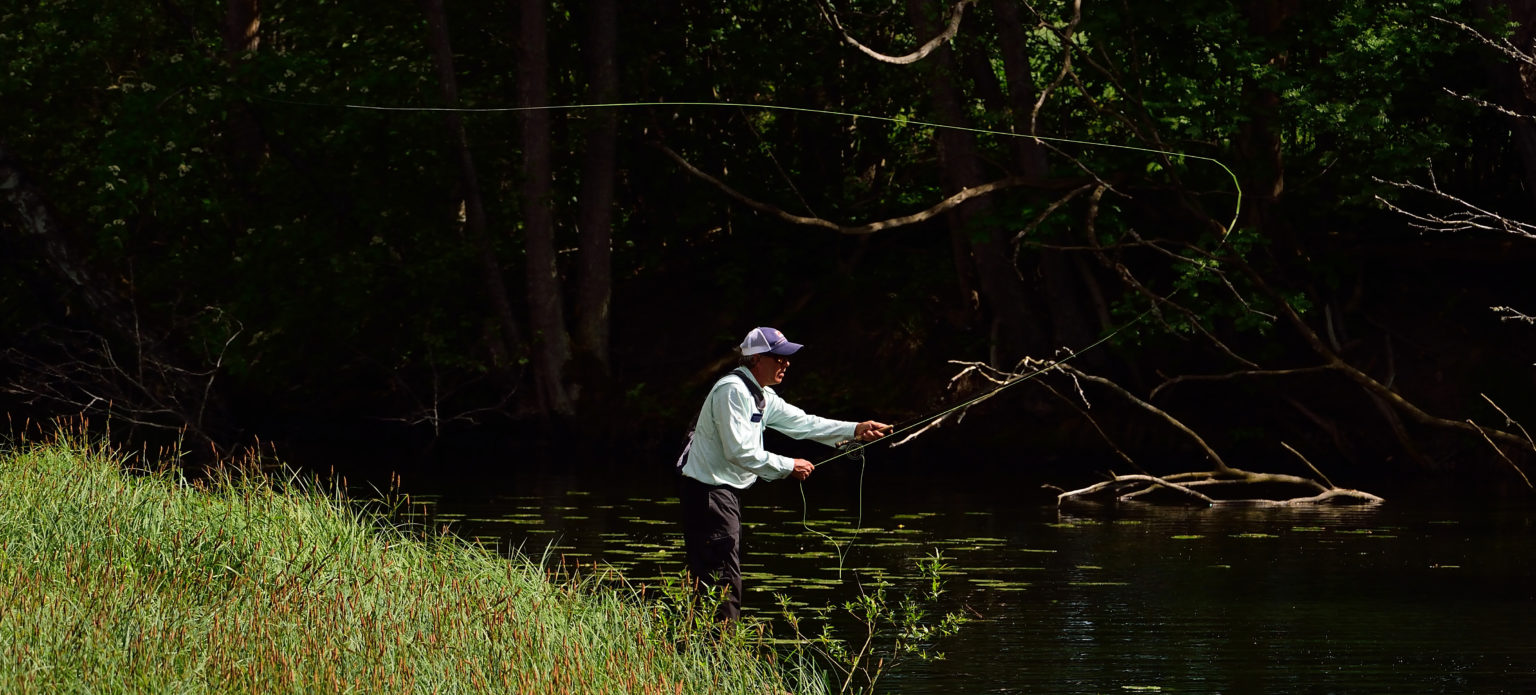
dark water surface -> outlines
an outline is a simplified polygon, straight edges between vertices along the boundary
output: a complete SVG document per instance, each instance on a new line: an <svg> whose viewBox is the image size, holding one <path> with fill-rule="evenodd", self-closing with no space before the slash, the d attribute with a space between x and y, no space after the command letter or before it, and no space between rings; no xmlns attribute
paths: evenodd
<svg viewBox="0 0 1536 695"><path fill-rule="evenodd" d="M934 646L948 658L933 662L905 661L882 682L881 692L902 693L1536 693L1536 515L1528 508L1388 503L1375 508L1058 509L1035 489L994 476L884 476L850 465L841 474L816 476L803 488L791 481L760 484L745 494L747 611L773 616L777 591L803 607L841 603L859 592L855 579L888 578L897 593L918 590L914 561L937 550L951 567L941 610L961 610L972 618L958 634ZM516 547L570 562L612 564L636 583L657 583L683 570L679 512L672 483L662 476L608 474L586 478L552 477L412 497L432 522L501 549Z"/></svg>

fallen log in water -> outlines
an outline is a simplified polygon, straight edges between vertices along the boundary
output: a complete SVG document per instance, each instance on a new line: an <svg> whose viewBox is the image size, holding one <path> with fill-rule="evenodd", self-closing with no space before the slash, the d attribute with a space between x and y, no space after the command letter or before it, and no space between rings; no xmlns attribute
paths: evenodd
<svg viewBox="0 0 1536 695"><path fill-rule="evenodd" d="M1058 505L1080 502L1107 503L1132 503L1203 506L1289 506L1323 504L1336 505L1375 505L1385 500L1371 493L1336 487L1309 478L1279 474L1257 473L1227 468L1219 471L1189 472L1166 476L1139 474L1115 475L1110 479L1079 489L1060 492L1057 497Z"/></svg>

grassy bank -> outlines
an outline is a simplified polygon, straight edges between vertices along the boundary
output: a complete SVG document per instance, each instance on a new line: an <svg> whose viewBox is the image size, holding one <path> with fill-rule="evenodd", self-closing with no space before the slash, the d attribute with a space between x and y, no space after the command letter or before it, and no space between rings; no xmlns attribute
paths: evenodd
<svg viewBox="0 0 1536 695"><path fill-rule="evenodd" d="M550 582L544 569L526 559L505 559L451 539L419 538L387 527L320 491L277 491L262 479L193 487L168 474L125 474L122 459L75 440L0 449L0 692L381 693L775 693L799 689L792 674L743 650L694 639L679 647L656 609L621 593L570 582Z"/></svg>

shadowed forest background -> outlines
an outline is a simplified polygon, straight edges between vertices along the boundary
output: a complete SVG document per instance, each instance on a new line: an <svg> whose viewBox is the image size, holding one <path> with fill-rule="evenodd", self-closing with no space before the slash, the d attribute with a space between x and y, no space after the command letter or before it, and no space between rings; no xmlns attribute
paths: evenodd
<svg viewBox="0 0 1536 695"><path fill-rule="evenodd" d="M1298 453L1342 485L1379 488L1447 480L1471 489L1527 490L1536 448L1522 425L1536 424L1536 291L1532 291L1536 4L1522 0L1143 2L506 2L332 3L43 0L0 11L0 240L0 398L13 428L82 412L130 443L177 442L194 457L224 456L263 441L294 452L387 447L428 457L447 442L494 441L514 452L612 451L614 464L664 471L705 390L748 328L772 324L804 344L779 392L811 413L903 423L979 395L1000 379L1066 361L897 450L932 459L954 446L1085 482L1105 471L1204 469L1213 453L1245 467L1304 471Z"/></svg>

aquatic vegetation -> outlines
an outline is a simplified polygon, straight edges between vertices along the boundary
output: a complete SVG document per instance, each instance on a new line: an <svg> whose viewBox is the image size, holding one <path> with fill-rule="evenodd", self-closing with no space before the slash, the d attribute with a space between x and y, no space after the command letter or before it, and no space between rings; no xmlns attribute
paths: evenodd
<svg viewBox="0 0 1536 695"><path fill-rule="evenodd" d="M916 559L916 568L927 588L917 595L907 594L894 598L887 593L891 584L878 578L861 586L858 595L835 607L808 610L808 621L783 594L777 596L782 616L793 634L791 654L804 659L808 654L840 675L837 692L873 693L880 678L905 659L935 660L944 658L944 654L934 649L936 640L956 634L966 619L962 613L952 612L934 617L926 612L945 592L944 577L951 569L937 549L934 554ZM851 638L839 637L830 620L835 615L855 623L857 634Z"/></svg>

